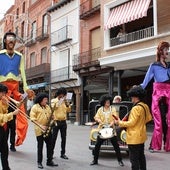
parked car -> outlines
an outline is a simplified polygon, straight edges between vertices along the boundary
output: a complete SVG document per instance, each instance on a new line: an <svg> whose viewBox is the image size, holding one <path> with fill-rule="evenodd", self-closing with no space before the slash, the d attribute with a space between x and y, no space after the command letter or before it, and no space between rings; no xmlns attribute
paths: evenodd
<svg viewBox="0 0 170 170"><path fill-rule="evenodd" d="M123 119L131 109L133 104L131 102L127 101L124 101L120 103L116 103L112 104L116 109L116 110L119 114L120 119ZM128 147L126 143L126 132L124 128L117 127L116 129L117 133L117 137L119 146L121 151L126 151L128 154ZM97 137L99 134L100 133L98 128L96 127L99 126L95 123L92 123L91 127L90 136L89 149L93 151L95 147ZM110 151L114 151L114 148L111 143L110 140L106 139L102 145L101 146L101 151L106 151L106 150ZM95 113L97 112L97 109L101 106L97 103L94 107L96 108ZM94 115L93 116L94 118Z"/></svg>

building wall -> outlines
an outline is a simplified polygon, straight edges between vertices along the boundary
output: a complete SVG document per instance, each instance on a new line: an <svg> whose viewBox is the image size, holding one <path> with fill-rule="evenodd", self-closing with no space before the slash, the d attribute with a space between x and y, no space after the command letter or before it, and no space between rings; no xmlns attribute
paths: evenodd
<svg viewBox="0 0 170 170"><path fill-rule="evenodd" d="M158 8L157 12L158 20L158 30L159 34L166 33L166 32L169 33L170 31L170 11L169 13L170 9L170 1L168 0L164 0L164 2L163 4L161 0L157 0L157 4Z"/></svg>
<svg viewBox="0 0 170 170"><path fill-rule="evenodd" d="M57 47L53 47L52 51L51 66L51 71L58 69L62 67L63 66L58 64L60 63L57 61L62 59L60 58L57 59L57 55L58 57L60 53L60 51L70 48L70 65L72 65L73 56L75 53L76 55L79 50L79 13L78 2L79 1L75 0L68 3L60 8L59 8L50 14L51 16L51 39L55 39L54 34L59 30L63 28L63 22L64 18L67 18L67 22L66 25L70 25L72 28L71 32L72 36L72 40L71 41L64 44L64 43L60 45Z"/></svg>
<svg viewBox="0 0 170 170"><path fill-rule="evenodd" d="M15 22L15 18L14 9L15 9L14 5L10 7L6 13L6 17L4 17L3 21L4 19L4 32L13 31L14 31L13 23Z"/></svg>
<svg viewBox="0 0 170 170"><path fill-rule="evenodd" d="M94 15L93 16L86 20L81 20L80 23L80 34L81 40L80 42L81 46L80 51L81 49L80 53L82 52L89 51L91 48L91 38L90 31L99 27L100 27L100 13L98 13Z"/></svg>
<svg viewBox="0 0 170 170"><path fill-rule="evenodd" d="M156 47L161 40L168 41L170 40L170 34L169 27L170 29L170 24L169 19L170 21L170 15L168 11L170 10L170 1L166 0L166 3L161 3L161 0L156 0L157 4L157 21L158 35L156 35L147 39L140 40L118 46L107 48L109 49L104 49L104 41L105 31L102 31L101 37L103 42L102 45L104 50L102 52L102 57L112 56L123 53L127 53L131 51L135 51L141 49L152 47L155 47L155 54L156 52ZM110 0L106 0L108 1L102 0L101 1L101 30L104 30L104 22L105 12L104 10L105 4L109 4L109 5L114 1ZM124 0L120 0L122 1Z"/></svg>
<svg viewBox="0 0 170 170"><path fill-rule="evenodd" d="M38 0L30 6L28 10L29 16L29 18L31 22L29 26L28 33L28 37L30 37L31 33L31 26L32 22L36 21L36 29L41 29L42 27L43 22L42 21L43 15L47 13L47 9L51 6L51 1ZM48 38L40 42L38 41L35 42L37 43L33 45L29 47L28 46L27 57L27 68L30 68L30 54L34 52L36 53L36 65L40 65L41 63L41 49L45 47L47 47L47 61L49 64L50 60L50 39ZM47 28L50 29L50 27Z"/></svg>

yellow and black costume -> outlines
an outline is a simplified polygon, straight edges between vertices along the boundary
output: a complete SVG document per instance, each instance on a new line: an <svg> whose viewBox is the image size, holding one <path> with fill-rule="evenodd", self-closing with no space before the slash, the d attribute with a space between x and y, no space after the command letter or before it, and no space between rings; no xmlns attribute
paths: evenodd
<svg viewBox="0 0 170 170"><path fill-rule="evenodd" d="M56 122L56 127L55 125L53 129L52 140L52 144L53 152L54 154L54 150L56 141L58 135L58 131L60 130L61 136L61 155L60 157L64 159L68 159L69 158L65 155L66 139L67 125L66 121L67 117L67 113L71 112L71 106L66 104L66 100L65 102L64 97L66 96L67 92L65 88L61 87L62 88L59 88L55 95L55 98L51 100L51 104L54 109L54 119Z"/></svg>
<svg viewBox="0 0 170 170"><path fill-rule="evenodd" d="M48 95L44 93L40 93L37 97L36 96L35 103L31 109L30 113L30 117L32 121L36 122L38 124L43 127L47 127L52 113L51 109L48 104L47 106L48 99ZM49 133L47 137L44 137L43 132L41 128L35 124L35 126L34 128L37 141L37 152L38 157L37 161L38 165L38 168L43 168L42 164L43 154L43 145L44 141L46 143L47 153L47 165L50 166L58 166L58 165L53 163L52 160L52 147L51 149L52 136L50 132Z"/></svg>
<svg viewBox="0 0 170 170"><path fill-rule="evenodd" d="M118 116L115 108L109 105L112 103L112 97L108 95L103 95L102 97L101 95L100 102L101 106L98 110L94 118L96 122L100 123L99 124L98 128L100 128L101 129L103 125L107 125L113 128L113 136L109 138L113 146L116 153L117 159L120 166L124 166L123 162L122 161L122 157L120 151L119 145L117 141L117 137L116 130L114 124L114 117L112 115ZM93 152L94 156L94 159L91 164L92 165L98 164L98 160L100 148L102 144L106 139L101 138L98 134L96 144L95 143L95 148Z"/></svg>

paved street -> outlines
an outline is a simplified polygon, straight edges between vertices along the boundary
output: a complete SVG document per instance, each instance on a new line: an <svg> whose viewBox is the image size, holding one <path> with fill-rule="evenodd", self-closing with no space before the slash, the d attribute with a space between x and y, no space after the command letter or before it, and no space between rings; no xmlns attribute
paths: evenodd
<svg viewBox="0 0 170 170"><path fill-rule="evenodd" d="M91 166L89 165L92 160L92 156L91 152L88 148L90 127L86 126L77 126L72 124L68 124L68 129L67 146L66 153L70 160L64 160L60 158L60 135L56 146L55 153L55 157L54 161L56 161L59 165L59 167L52 168L46 166L46 149L44 146L44 162L43 160L44 169L49 170L55 169L60 170L115 170L130 170L130 163L127 155L124 151L123 155L123 159L125 166L120 168L113 152L101 153L99 159L99 166ZM10 151L9 154L9 158L10 166L12 170L37 170L36 155L36 142L32 122L29 127L29 131L28 132L27 137L23 145L16 148L17 152L14 153ZM170 153L166 153L162 151L155 153L151 153L147 150L150 139L146 143L146 152L145 150L147 160L147 164L148 170L169 170ZM148 131L149 138L151 137L151 133Z"/></svg>

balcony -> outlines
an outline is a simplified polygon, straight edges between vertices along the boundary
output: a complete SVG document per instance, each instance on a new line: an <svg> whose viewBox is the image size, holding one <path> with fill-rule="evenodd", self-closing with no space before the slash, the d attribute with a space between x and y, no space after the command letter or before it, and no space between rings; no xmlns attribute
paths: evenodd
<svg viewBox="0 0 170 170"><path fill-rule="evenodd" d="M90 1L92 0L88 0L86 1L81 4L80 5L80 19L84 19L84 20L89 18L90 17L94 14L100 11L100 0L96 0Z"/></svg>
<svg viewBox="0 0 170 170"><path fill-rule="evenodd" d="M139 40L146 38L148 38L154 36L154 27L152 27L154 26L150 27L140 30L126 34L120 37L115 37L110 39L110 46L114 46L127 43L130 42L136 41Z"/></svg>
<svg viewBox="0 0 170 170"><path fill-rule="evenodd" d="M52 33L51 38L51 44L54 46L60 45L61 44L72 40L72 26L70 25L68 25Z"/></svg>
<svg viewBox="0 0 170 170"><path fill-rule="evenodd" d="M49 30L47 25L42 27L41 27L36 30L36 34L37 36L36 35L36 40L40 42L48 38L49 38Z"/></svg>
<svg viewBox="0 0 170 170"><path fill-rule="evenodd" d="M26 47L30 47L34 45L35 43L36 45L36 39L34 38L29 38L28 40L27 38L25 45Z"/></svg>
<svg viewBox="0 0 170 170"><path fill-rule="evenodd" d="M100 47L98 48L93 49L89 51L88 51L75 55L74 56L73 65L74 63L73 68L74 69L72 70L77 71L84 68L90 68L88 67L98 66L99 64L98 58L102 57L101 56L101 51Z"/></svg>
<svg viewBox="0 0 170 170"><path fill-rule="evenodd" d="M50 64L48 63L44 63L37 66L33 67L32 67L28 69L26 69L26 73L27 79L32 79L42 77L49 77L50 71Z"/></svg>
<svg viewBox="0 0 170 170"><path fill-rule="evenodd" d="M55 4L46 11L48 12L52 12L58 9L63 7L64 6L68 4L66 3L69 3L74 0L60 0L56 2L53 3Z"/></svg>
<svg viewBox="0 0 170 170"><path fill-rule="evenodd" d="M66 67L62 67L64 68L57 69L53 71L51 71L51 83L54 83L69 80L73 80L77 79L77 77L76 73L74 73L72 66L68 66Z"/></svg>

